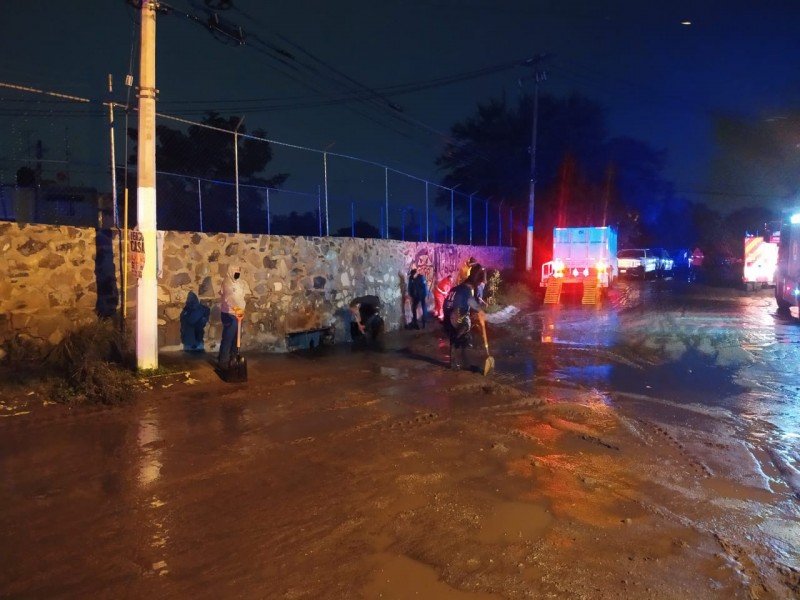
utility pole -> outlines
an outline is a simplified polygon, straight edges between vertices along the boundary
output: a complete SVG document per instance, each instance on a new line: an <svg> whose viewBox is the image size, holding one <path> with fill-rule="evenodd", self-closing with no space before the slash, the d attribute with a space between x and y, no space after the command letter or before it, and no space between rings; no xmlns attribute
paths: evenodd
<svg viewBox="0 0 800 600"><path fill-rule="evenodd" d="M115 153L114 120L114 104L112 96L113 90L112 75L108 73L109 108L110 130L110 150L112 193L113 226L117 229L119 225L118 220L118 209L117 186L116 174Z"/></svg>
<svg viewBox="0 0 800 600"><path fill-rule="evenodd" d="M136 352L138 370L158 368L157 285L157 247L155 153L155 41L156 0L141 0L141 39L140 62L138 149L137 166L137 223L143 238L145 259L141 277L138 281L137 292L136 329Z"/></svg>
<svg viewBox="0 0 800 600"><path fill-rule="evenodd" d="M534 214L536 171L536 155L538 115L538 97L539 83L546 80L546 72L537 70L533 75L535 82L533 104L532 127L530 154L531 159L530 168L529 193L528 221L526 235L526 271L532 271L533 262ZM537 68L539 62L549 55L540 55L527 61L526 64ZM519 81L521 87L522 80Z"/></svg>

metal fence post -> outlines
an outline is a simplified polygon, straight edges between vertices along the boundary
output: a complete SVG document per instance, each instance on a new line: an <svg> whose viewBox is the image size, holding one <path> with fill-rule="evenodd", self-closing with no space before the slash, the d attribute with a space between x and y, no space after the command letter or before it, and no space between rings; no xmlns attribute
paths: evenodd
<svg viewBox="0 0 800 600"><path fill-rule="evenodd" d="M245 117L242 116L236 126L234 133L235 170L235 188L236 210L236 232L240 234L240 215L239 192L239 181L238 146L238 131L242 124Z"/></svg>
<svg viewBox="0 0 800 600"><path fill-rule="evenodd" d="M488 222L489 214L489 200L491 199L491 195L485 202L485 245L487 246L489 245L488 234L489 226Z"/></svg>
<svg viewBox="0 0 800 600"><path fill-rule="evenodd" d="M319 233L319 237L322 237L322 223L321 200L321 186L318 185L318 215Z"/></svg>
<svg viewBox="0 0 800 600"><path fill-rule="evenodd" d="M355 238L355 221L354 210L354 206L355 202L351 201L351 238Z"/></svg>
<svg viewBox="0 0 800 600"><path fill-rule="evenodd" d="M450 215L450 243L453 244L454 242L453 234L454 230L453 223L454 225L454 188L451 188L451 192Z"/></svg>
<svg viewBox="0 0 800 600"><path fill-rule="evenodd" d="M267 223L267 234L269 235L271 234L271 230L270 199L270 189L268 186L266 189L266 201Z"/></svg>
<svg viewBox="0 0 800 600"><path fill-rule="evenodd" d="M327 152L323 153L324 165L324 175L325 197L325 226L326 236L330 236L329 226L328 193L328 179L327 156Z"/></svg>
<svg viewBox="0 0 800 600"><path fill-rule="evenodd" d="M197 181L198 189L199 218L200 216L200 230L201 234L204 231L203 226L203 219L202 196L202 192L201 181L198 177Z"/></svg>
<svg viewBox="0 0 800 600"><path fill-rule="evenodd" d="M473 197L476 192L472 192L469 197L469 244L472 245L473 241Z"/></svg>
<svg viewBox="0 0 800 600"><path fill-rule="evenodd" d="M425 218L426 226L425 239L427 243L429 240L429 185L427 181L425 183Z"/></svg>
<svg viewBox="0 0 800 600"><path fill-rule="evenodd" d="M501 200L499 204L498 213L498 246L502 246L502 207L504 200Z"/></svg>
<svg viewBox="0 0 800 600"><path fill-rule="evenodd" d="M389 198L388 175L388 167L385 167L385 210L386 228L385 235L386 239L389 239Z"/></svg>

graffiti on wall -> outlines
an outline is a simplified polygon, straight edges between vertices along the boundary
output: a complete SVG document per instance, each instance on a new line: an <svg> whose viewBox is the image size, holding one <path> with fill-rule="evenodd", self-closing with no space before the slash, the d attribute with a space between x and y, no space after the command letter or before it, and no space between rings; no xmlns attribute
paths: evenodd
<svg viewBox="0 0 800 600"><path fill-rule="evenodd" d="M458 248L454 246L441 245L436 247L435 254L435 271L439 278L451 276L457 273L459 267L458 258Z"/></svg>
<svg viewBox="0 0 800 600"><path fill-rule="evenodd" d="M416 253L413 264L419 273L425 276L426 280L429 282L434 281L435 270L434 259L430 252L427 248L423 248Z"/></svg>

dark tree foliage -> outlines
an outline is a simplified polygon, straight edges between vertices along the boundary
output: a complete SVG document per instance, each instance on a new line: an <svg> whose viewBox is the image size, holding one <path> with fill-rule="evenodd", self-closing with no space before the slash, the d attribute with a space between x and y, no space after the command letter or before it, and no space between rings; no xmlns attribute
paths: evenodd
<svg viewBox="0 0 800 600"><path fill-rule="evenodd" d="M271 233L277 235L292 235L312 237L316 237L320 236L321 225L318 213L309 211L301 214L293 211L287 215L277 215L272 219ZM324 235L324 221L322 224L322 232Z"/></svg>
<svg viewBox="0 0 800 600"><path fill-rule="evenodd" d="M29 167L20 167L16 173L16 184L20 187L35 187L37 183L36 171Z"/></svg>
<svg viewBox="0 0 800 600"><path fill-rule="evenodd" d="M356 219L352 227L342 227L334 234L339 237L350 237L352 236L362 238L379 238L381 237L379 229L370 223L362 219Z"/></svg>
<svg viewBox="0 0 800 600"><path fill-rule="evenodd" d="M800 153L797 148L800 137L800 111L796 110L776 116L754 119L726 116L718 117L715 124L716 153L712 162L712 186L724 195L729 195L724 200L731 210L749 205L766 205L778 209L794 209L800 192Z"/></svg>
<svg viewBox="0 0 800 600"><path fill-rule="evenodd" d="M236 204L234 131L238 122L236 117L226 118L210 111L201 122L208 127L191 124L184 132L161 124L156 127L157 145L156 149L158 225L161 229L216 231L236 231ZM272 159L272 149L269 143L239 135L238 156L240 231L254 233L266 231L266 188L279 188L290 176L282 173L269 177L264 175L265 168ZM257 128L251 135L262 138L266 136L265 131ZM128 132L130 138L136 143L138 131L132 128ZM137 163L135 150L128 162ZM239 129L239 134L247 134L243 124Z"/></svg>
<svg viewBox="0 0 800 600"><path fill-rule="evenodd" d="M671 188L660 178L666 156L640 141L628 138L608 139L605 112L599 104L579 94L558 98L544 94L539 97L536 148L535 229L542 248L549 248L553 226L616 225L623 239L654 238L669 232L659 232L661 219L673 200ZM450 187L459 185L461 190L477 190L480 196L515 207L515 213L525 219L529 199L533 118L533 98L523 95L513 107L504 99L495 99L478 106L476 114L454 125L451 130L452 138L435 164L444 171L443 185ZM442 205L450 202L446 191L436 199Z"/></svg>

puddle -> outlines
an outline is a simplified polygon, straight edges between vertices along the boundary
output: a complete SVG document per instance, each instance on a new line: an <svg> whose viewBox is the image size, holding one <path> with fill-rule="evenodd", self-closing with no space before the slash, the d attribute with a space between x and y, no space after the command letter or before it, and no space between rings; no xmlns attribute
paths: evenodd
<svg viewBox="0 0 800 600"><path fill-rule="evenodd" d="M396 556L379 554L380 565L375 569L373 578L362 590L361 598L396 600L500 600L501 596L485 593L460 591L441 581L433 568L402 555Z"/></svg>
<svg viewBox="0 0 800 600"><path fill-rule="evenodd" d="M479 541L490 543L506 543L514 541L529 541L539 538L552 521L553 517L544 507L534 504L515 502L499 503L491 515L486 518L477 537Z"/></svg>

